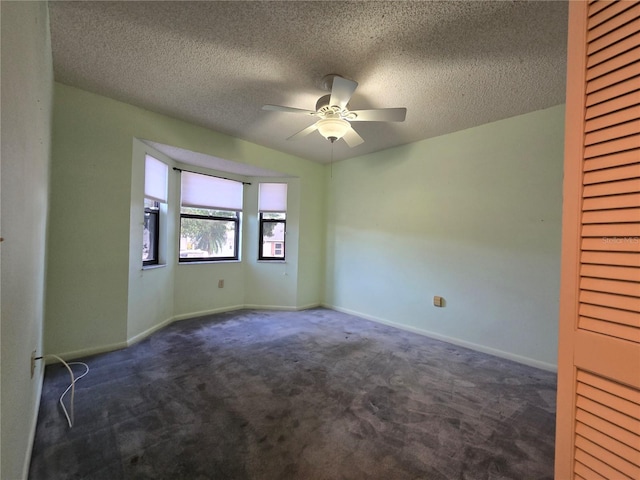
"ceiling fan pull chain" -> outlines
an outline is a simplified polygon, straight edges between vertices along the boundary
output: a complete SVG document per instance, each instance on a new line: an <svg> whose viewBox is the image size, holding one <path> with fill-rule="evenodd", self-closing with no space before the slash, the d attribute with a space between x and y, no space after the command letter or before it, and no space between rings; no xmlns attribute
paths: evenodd
<svg viewBox="0 0 640 480"><path fill-rule="evenodd" d="M330 176L331 180L333 178L332 175L333 162L334 154L333 156L334 150L334 144L335 143L331 142L331 148L330 167Z"/></svg>

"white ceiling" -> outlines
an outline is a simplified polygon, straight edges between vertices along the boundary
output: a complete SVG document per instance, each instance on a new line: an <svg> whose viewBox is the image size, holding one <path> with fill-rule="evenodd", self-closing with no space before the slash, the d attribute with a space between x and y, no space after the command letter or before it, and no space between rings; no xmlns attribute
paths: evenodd
<svg viewBox="0 0 640 480"><path fill-rule="evenodd" d="M563 1L427 1L411 2L299 1L159 2L141 1L99 2L54 1L49 3L55 77L58 81L197 124L274 149L322 163L331 159L331 144L316 132L298 141L285 140L314 121L313 117L260 110L263 104L278 104L313 110L317 99L326 93L322 88L322 77L333 72L360 83L350 103L350 109L406 107L408 111L405 123L360 122L354 126L366 142L352 149L341 140L334 144L333 159L339 160L451 132L564 103L565 87L567 3Z"/></svg>

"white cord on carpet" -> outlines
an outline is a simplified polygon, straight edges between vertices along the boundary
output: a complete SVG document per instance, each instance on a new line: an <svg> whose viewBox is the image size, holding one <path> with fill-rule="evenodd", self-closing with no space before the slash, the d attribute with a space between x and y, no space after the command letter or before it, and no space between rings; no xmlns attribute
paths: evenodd
<svg viewBox="0 0 640 480"><path fill-rule="evenodd" d="M61 362L66 367L70 374L71 382L59 398L59 402L62 408L70 428L73 426L74 420L74 407L75 387L75 383L89 373L89 366L82 362L65 362L60 356L49 354L36 358L39 359L50 357L54 358ZM86 369L84 373L75 378L70 365L83 365ZM70 389L71 390L70 413L70 416L64 404L63 399Z"/></svg>

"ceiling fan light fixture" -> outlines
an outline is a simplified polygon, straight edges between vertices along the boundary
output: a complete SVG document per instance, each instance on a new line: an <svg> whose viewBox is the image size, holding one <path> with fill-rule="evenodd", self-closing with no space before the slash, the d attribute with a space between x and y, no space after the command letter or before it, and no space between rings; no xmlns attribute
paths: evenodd
<svg viewBox="0 0 640 480"><path fill-rule="evenodd" d="M351 127L348 121L338 118L327 118L317 121L317 128L321 135L333 143L334 141L343 137Z"/></svg>

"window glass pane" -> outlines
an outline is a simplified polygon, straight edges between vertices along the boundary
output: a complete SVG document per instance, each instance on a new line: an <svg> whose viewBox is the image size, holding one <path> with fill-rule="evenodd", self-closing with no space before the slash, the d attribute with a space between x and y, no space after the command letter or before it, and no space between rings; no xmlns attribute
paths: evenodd
<svg viewBox="0 0 640 480"><path fill-rule="evenodd" d="M262 258L285 258L285 253L284 243L285 239L285 222L262 222L262 251Z"/></svg>
<svg viewBox="0 0 640 480"><path fill-rule="evenodd" d="M157 212L145 212L144 217L143 239L142 260L148 263L153 261L157 261L157 245L158 231L157 233L158 225L158 217L159 213Z"/></svg>
<svg viewBox="0 0 640 480"><path fill-rule="evenodd" d="M211 219L187 218L182 217L181 222L180 247L180 258L232 258L236 257L236 221L215 220Z"/></svg>

